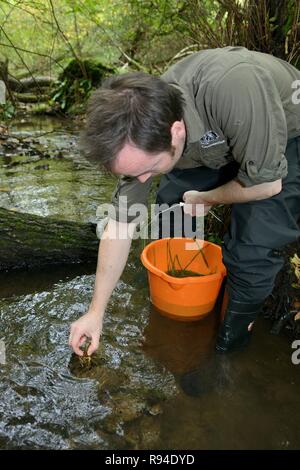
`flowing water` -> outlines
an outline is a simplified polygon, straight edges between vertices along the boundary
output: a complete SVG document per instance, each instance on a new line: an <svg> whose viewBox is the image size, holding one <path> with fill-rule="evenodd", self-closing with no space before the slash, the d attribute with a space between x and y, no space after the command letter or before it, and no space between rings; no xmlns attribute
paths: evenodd
<svg viewBox="0 0 300 470"><path fill-rule="evenodd" d="M77 143L79 131L76 126L65 121L52 118L40 120L36 118L31 121L27 118L10 125L10 132L20 140L15 142L13 137L5 147L0 145L0 207L22 212L45 216L52 216L58 219L88 222L95 222L96 207L107 198L115 184L113 178L104 178L100 171L91 167L81 155L78 149Z"/></svg>
<svg viewBox="0 0 300 470"><path fill-rule="evenodd" d="M150 304L146 276L139 260L140 244L136 241L126 270L113 295L106 314L101 345L89 369L82 367L67 345L69 323L86 311L92 296L95 266L91 265L53 267L29 272L1 273L0 278L0 340L5 342L6 360L0 367L0 449L264 449L297 449L300 442L300 414L299 407L300 365L293 365L291 342L286 336L270 336L270 324L262 318L257 323L252 343L247 351L232 357L226 364L227 383L199 397L190 397L182 391L179 384L182 374L206 362L212 348L217 327L217 316L213 313L204 320L192 323L180 323L161 316ZM71 220L95 221L95 209L100 202L107 202L115 181L88 166L76 149L77 131L72 128L68 130L64 122L45 119L39 122L14 123L15 135L44 139L38 150L48 148L50 157L43 159L41 155L18 155L13 150L11 155L0 156L0 206L16 210Z"/></svg>

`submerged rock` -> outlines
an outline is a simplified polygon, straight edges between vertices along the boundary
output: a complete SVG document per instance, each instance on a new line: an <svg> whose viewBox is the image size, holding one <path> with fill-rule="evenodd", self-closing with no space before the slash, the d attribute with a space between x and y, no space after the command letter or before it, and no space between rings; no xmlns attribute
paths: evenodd
<svg viewBox="0 0 300 470"><path fill-rule="evenodd" d="M136 450L140 449L144 450L149 449L153 449L159 440L160 436L160 423L158 419L154 417L150 416L142 416L140 419L129 423L124 432L124 438L129 447Z"/></svg>

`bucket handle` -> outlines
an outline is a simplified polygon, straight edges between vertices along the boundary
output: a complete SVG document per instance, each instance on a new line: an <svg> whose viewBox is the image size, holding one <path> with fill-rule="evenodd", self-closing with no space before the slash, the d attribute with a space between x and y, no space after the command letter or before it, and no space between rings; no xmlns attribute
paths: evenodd
<svg viewBox="0 0 300 470"><path fill-rule="evenodd" d="M168 281L168 285L174 290L180 290L183 286L183 284L177 284L169 282Z"/></svg>

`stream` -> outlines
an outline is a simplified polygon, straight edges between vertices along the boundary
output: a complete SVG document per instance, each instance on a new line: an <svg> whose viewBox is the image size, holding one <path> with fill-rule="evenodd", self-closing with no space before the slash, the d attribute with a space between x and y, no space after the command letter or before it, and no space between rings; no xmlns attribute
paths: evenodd
<svg viewBox="0 0 300 470"><path fill-rule="evenodd" d="M58 266L29 271L0 273L0 339L5 344L6 362L0 365L0 449L298 449L300 444L300 412L299 407L300 367L291 363L292 341L285 335L275 336L270 334L271 323L263 318L258 319L250 348L228 360L229 383L199 397L187 396L179 386L181 375L204 363L212 350L217 329L217 316L214 312L203 320L195 322L178 322L162 316L150 303L146 273L139 260L141 244L135 241L127 267L113 294L106 313L100 347L88 368L83 367L68 346L69 324L87 310L92 296L96 265ZM95 222L97 205L108 201L116 179L97 171L85 161L78 149L78 127L67 121L44 117L23 119L12 123L10 132L31 145L6 148L0 150L0 206L15 211L84 222Z"/></svg>

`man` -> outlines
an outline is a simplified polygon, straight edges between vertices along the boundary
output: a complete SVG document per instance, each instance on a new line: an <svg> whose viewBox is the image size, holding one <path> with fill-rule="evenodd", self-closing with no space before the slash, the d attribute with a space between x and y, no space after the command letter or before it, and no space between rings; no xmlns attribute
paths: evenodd
<svg viewBox="0 0 300 470"><path fill-rule="evenodd" d="M299 70L279 59L241 47L227 47L222 49L206 50L191 55L175 64L160 78L141 73L128 74L110 78L92 97L88 108L85 141L86 152L121 177L112 199L117 208L119 196L127 196L128 206L137 202L146 203L151 181L155 175L162 174L156 202L172 204L182 201L192 206L191 216L195 213L195 204L203 204L206 213L214 204L232 204L231 224L223 245L223 257L227 270L226 288L228 301L215 348L220 352L228 352L245 347L250 337L252 325L266 298L272 291L276 274L282 266L281 249L300 235L297 221L300 215L300 106L295 98L295 85L300 78ZM70 344L76 353L82 355L80 347L86 336L91 338L89 354L97 349L106 305L126 263L131 243L130 237L115 240L112 235L117 227L120 231L133 233L135 227L126 210L117 209L116 221L111 218L106 228L105 238L100 243L94 293L88 312L71 325Z"/></svg>

